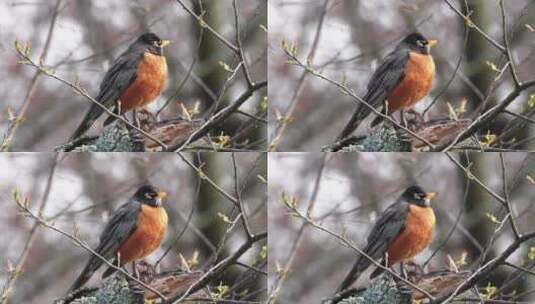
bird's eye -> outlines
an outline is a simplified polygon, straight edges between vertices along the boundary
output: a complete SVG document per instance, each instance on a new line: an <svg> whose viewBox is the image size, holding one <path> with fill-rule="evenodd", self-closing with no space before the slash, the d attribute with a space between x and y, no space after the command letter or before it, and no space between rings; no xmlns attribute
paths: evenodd
<svg viewBox="0 0 535 304"><path fill-rule="evenodd" d="M418 46L422 47L425 46L425 42L421 40L417 40L417 42L416 42Z"/></svg>
<svg viewBox="0 0 535 304"><path fill-rule="evenodd" d="M150 193L146 193L145 196L146 198L151 199L152 199L152 195Z"/></svg>
<svg viewBox="0 0 535 304"><path fill-rule="evenodd" d="M155 41L154 40L153 45L157 47L161 47L162 43L161 41Z"/></svg>

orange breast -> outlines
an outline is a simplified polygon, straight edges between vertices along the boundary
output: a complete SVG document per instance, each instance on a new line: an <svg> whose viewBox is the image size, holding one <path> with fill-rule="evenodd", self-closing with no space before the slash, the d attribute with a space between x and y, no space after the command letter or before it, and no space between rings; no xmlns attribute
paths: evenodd
<svg viewBox="0 0 535 304"><path fill-rule="evenodd" d="M159 247L165 235L168 219L166 211L163 207L151 207L146 205L142 205L142 210L139 215L137 228L133 234L120 246L119 250L121 265L143 258L151 253Z"/></svg>
<svg viewBox="0 0 535 304"><path fill-rule="evenodd" d="M432 56L428 55L419 54L411 52L409 59L405 68L405 76L401 83L393 90L387 98L389 113L392 113L401 108L409 107L420 100L428 94L432 86L435 73L435 65Z"/></svg>
<svg viewBox="0 0 535 304"><path fill-rule="evenodd" d="M405 230L391 242L387 250L389 262L389 266L401 261L410 260L428 246L432 239L435 223L435 216L432 208L420 207L411 205L406 222Z"/></svg>
<svg viewBox="0 0 535 304"><path fill-rule="evenodd" d="M122 112L126 112L132 109L139 108L144 106L152 101L161 94L165 86L167 77L167 66L165 57L152 54L147 52L140 61L135 81L124 91L120 97Z"/></svg>

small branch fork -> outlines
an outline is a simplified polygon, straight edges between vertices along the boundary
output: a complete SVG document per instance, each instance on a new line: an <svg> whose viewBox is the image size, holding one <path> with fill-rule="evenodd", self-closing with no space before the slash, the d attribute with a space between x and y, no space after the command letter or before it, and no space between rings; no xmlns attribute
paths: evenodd
<svg viewBox="0 0 535 304"><path fill-rule="evenodd" d="M38 63L29 57L29 48L16 42L16 49L17 53L20 58L20 63L31 66L37 69L37 70L31 82L28 93L22 106L17 115L13 118L13 122L9 127L0 146L0 150L4 151L8 149L18 127L25 115L38 80L39 76L44 75L51 77L70 87L77 93L96 105L109 115L123 122L130 128L134 129L148 139L161 147L163 151L167 151L182 150L193 141L205 136L213 126L221 122L234 113L243 113L238 109L258 90L268 85L266 80L258 83L253 81L251 76L240 36L240 24L238 0L233 0L233 5L236 35L235 35L237 46L232 43L216 31L209 25L203 21L202 17L195 14L192 9L185 5L182 0L176 0L186 11L198 21L201 27L201 40L203 30L205 29L212 34L234 53L239 57L240 61L237 65L235 70L227 80L219 95L216 99L216 104L223 97L229 82L234 76L238 69L242 69L244 73L248 88L236 101L220 111L216 113L209 119L184 142L176 145L172 147L168 147L165 143L133 124L123 117L115 113L93 98L82 88L76 83L71 82L55 75L53 71L44 66L44 62L47 56L56 20L59 13L62 0L58 0L56 4L44 49ZM191 65L186 76L179 86L179 90L187 80L196 61L195 59ZM158 111L157 115L168 105L169 99L164 106Z"/></svg>
<svg viewBox="0 0 535 304"><path fill-rule="evenodd" d="M23 50L19 45L16 48L18 54L22 59L21 63L28 65L37 69L41 73L45 75L55 79L72 88L75 92L84 97L90 101L98 106L109 115L125 123L129 127L136 130L146 137L162 147L162 149L167 150L167 146L162 142L140 128L130 122L122 116L117 114L109 109L101 103L92 97L82 88L78 85L61 78L53 73L53 72L43 67L41 63L37 63L30 58L28 53Z"/></svg>
<svg viewBox="0 0 535 304"><path fill-rule="evenodd" d="M356 95L353 91L344 84L333 80L316 71L311 67L304 63L293 54L287 51L286 52L287 56L293 61L293 64L303 68L306 72L311 74L316 77L326 81L334 85L340 89L344 94L348 95L352 98L358 103L364 104L367 107L375 114L387 120L397 127L403 130L415 138L416 138L424 143L432 149L436 147L427 140L396 121L391 117L382 113L382 112L378 110L360 97Z"/></svg>
<svg viewBox="0 0 535 304"><path fill-rule="evenodd" d="M177 0L177 3L190 15L195 19L202 28L204 28L237 55L240 61L236 66L231 76L228 78L215 101L213 111L215 112L220 101L225 92L227 86L230 79L232 79L238 69L242 69L246 79L248 88L236 101L213 115L197 130L185 141L169 148L168 151L180 152L190 143L206 135L211 128L225 119L232 114L238 112L241 105L249 99L254 93L262 88L267 86L267 81L257 82L253 81L246 58L242 42L240 36L241 29L238 8L238 0L233 0L233 7L235 26L235 38L237 46L224 37L203 20L202 16L198 15L181 0Z"/></svg>
<svg viewBox="0 0 535 304"><path fill-rule="evenodd" d="M181 153L177 153L180 158L198 174L201 179L206 181L218 192L232 202L233 206L237 208L239 212L235 218L229 222L226 234L223 237L218 248L215 252L212 259L216 261L228 237L229 233L233 230L237 223L241 221L246 237L246 241L231 255L218 262L204 273L202 277L193 284L182 294L168 300L164 303L179 303L195 292L205 287L210 281L219 276L229 267L236 264L239 264L238 259L257 243L263 240L267 239L267 232L253 234L250 228L241 195L239 184L239 178L238 167L236 161L236 157L234 153L231 154L233 171L235 197L229 194L219 186L211 179L203 173L201 169L197 167L186 157ZM252 268L256 272L262 273L262 271Z"/></svg>
<svg viewBox="0 0 535 304"><path fill-rule="evenodd" d="M511 48L508 37L507 22L505 7L505 2L501 0L499 2L502 20L502 32L505 47L493 39L460 11L448 0L443 1L448 6L472 28L474 29L492 45L508 58L503 70L509 68L515 88L500 102L488 110L477 117L470 126L469 126L454 139L449 143L436 147L433 151L448 151L452 148L459 142L473 135L482 127L493 121L495 117L504 112L509 105L524 91L535 86L535 80L522 82L517 73Z"/></svg>
<svg viewBox="0 0 535 304"><path fill-rule="evenodd" d="M14 269L9 273L8 279L0 295L0 303L5 304L8 300L10 292L21 272L22 272L32 245L37 236L39 226L39 222L35 222L30 231L27 239L21 254ZM43 197L38 208L38 215L42 216L47 204L50 193L54 179L55 174L58 162L59 154L55 154L52 163L45 187Z"/></svg>
<svg viewBox="0 0 535 304"><path fill-rule="evenodd" d="M24 118L28 109L32 99L40 77L42 73L42 70L37 70L32 78L26 95L21 108L11 124L8 128L7 132L0 146L0 152L4 152L8 150L10 145L21 122ZM56 4L54 8L45 43L43 50L39 58L40 63L44 63L48 55L57 19L60 11L60 7L63 0L57 0Z"/></svg>
<svg viewBox="0 0 535 304"><path fill-rule="evenodd" d="M323 226L315 222L311 219L309 215L306 215L300 212L296 207L284 204L292 213L294 215L303 220L306 224L310 225L320 231L327 233L335 238L344 245L350 248L367 259L377 267L380 268L389 273L396 278L402 281L411 287L425 295L428 299L433 300L435 299L431 294L417 285L411 282L388 267L377 261L359 248L353 244L341 235L331 231Z"/></svg>
<svg viewBox="0 0 535 304"><path fill-rule="evenodd" d="M94 250L84 242L74 235L70 234L51 224L46 221L41 217L33 212L29 208L29 199L22 199L17 195L15 195L15 202L18 207L21 211L23 215L28 217L32 219L37 223L42 226L58 233L66 237L79 246L90 252L93 255L97 257L109 267L110 267L121 273L130 279L136 282L146 289L154 293L164 301L168 300L163 294L138 279L130 274L122 268L109 261Z"/></svg>

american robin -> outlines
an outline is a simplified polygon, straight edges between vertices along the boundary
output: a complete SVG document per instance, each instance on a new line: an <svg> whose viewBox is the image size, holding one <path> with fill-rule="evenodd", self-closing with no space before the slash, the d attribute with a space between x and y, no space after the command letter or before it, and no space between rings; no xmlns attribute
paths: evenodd
<svg viewBox="0 0 535 304"><path fill-rule="evenodd" d="M410 107L428 94L432 86L435 73L435 66L433 58L430 52L431 47L437 43L437 40L427 40L424 36L419 33L414 33L409 35L397 45L395 49L384 59L382 63L373 74L367 88L367 92L363 98L366 102L383 113L388 115L400 109L404 109ZM371 112L370 108L363 104L359 104L352 117L339 136L339 140L348 137ZM378 116L372 123L372 127L381 122L382 117Z"/></svg>
<svg viewBox="0 0 535 304"><path fill-rule="evenodd" d="M122 114L130 110L141 108L145 106L159 96L163 90L167 79L167 65L165 57L163 55L163 48L169 44L170 40L161 40L158 36L153 33L145 33L129 46L129 48L116 59L105 75L100 85L100 91L95 100L103 105L118 114ZM71 140L78 138L86 132L100 116L105 111L96 104L92 104L81 123L71 137ZM103 123L106 125L112 122L115 118L111 116Z"/></svg>
<svg viewBox="0 0 535 304"><path fill-rule="evenodd" d="M430 204L436 193L425 193L420 186L411 186L405 190L395 203L388 207L381 215L375 224L367 239L367 245L362 251L372 258L378 261L382 259L381 263L390 266L399 262L410 260L428 246L431 241L435 223L435 216ZM350 287L367 268L372 264L369 259L361 255L357 260L353 267L340 286L338 291L342 291ZM377 268L371 275L371 279L383 272L383 268Z"/></svg>
<svg viewBox="0 0 535 304"><path fill-rule="evenodd" d="M105 227L100 237L100 242L94 251L107 260L112 261L114 265L122 266L130 262L134 262L147 256L159 247L164 237L167 226L168 219L166 211L162 206L162 201L166 197L166 193L159 190L151 185L145 185L140 187L129 201L114 212ZM83 286L102 265L104 263L101 258L92 255L85 267L79 276L75 281L70 290L76 290ZM109 267L104 273L102 277L104 278L114 273L116 269Z"/></svg>

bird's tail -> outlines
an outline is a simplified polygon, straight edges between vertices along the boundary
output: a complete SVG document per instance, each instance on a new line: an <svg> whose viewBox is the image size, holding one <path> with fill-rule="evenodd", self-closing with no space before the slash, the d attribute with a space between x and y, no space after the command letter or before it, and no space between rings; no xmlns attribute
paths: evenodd
<svg viewBox="0 0 535 304"><path fill-rule="evenodd" d="M102 275L102 278L106 278L111 275L117 271L117 269L112 267L108 267ZM117 261L113 261L114 266L115 265L117 264ZM120 266L121 265L116 265L118 266Z"/></svg>
<svg viewBox="0 0 535 304"><path fill-rule="evenodd" d="M339 141L344 139L348 137L352 132L358 128L363 119L363 114L362 116L360 105L353 114L350 120L346 125L343 130L340 134L337 139Z"/></svg>
<svg viewBox="0 0 535 304"><path fill-rule="evenodd" d="M116 117L110 115L109 118L108 116L104 123L104 126L106 126L110 124L116 120Z"/></svg>
<svg viewBox="0 0 535 304"><path fill-rule="evenodd" d="M371 127L374 127L383 121L384 117L377 115L371 123ZM388 114L385 108L383 106L383 109L381 111L382 114L386 115Z"/></svg>
<svg viewBox="0 0 535 304"><path fill-rule="evenodd" d="M359 256L359 257L351 270L343 281L340 285L337 290L337 293L347 289L348 288L355 282L366 269L369 265L369 263L368 259L364 258L363 256Z"/></svg>
<svg viewBox="0 0 535 304"><path fill-rule="evenodd" d="M70 142L78 138L84 134L94 123L100 114L95 112L95 109L91 108L87 113L81 123L77 128L70 138Z"/></svg>
<svg viewBox="0 0 535 304"><path fill-rule="evenodd" d="M87 282L98 268L102 265L102 261L98 258L94 256L91 257L91 258L71 287L70 286L69 292L71 292L80 288Z"/></svg>

